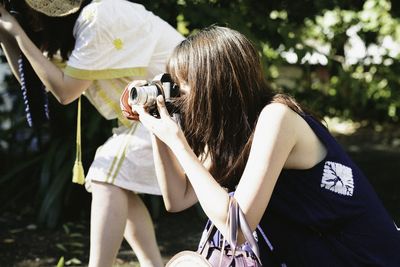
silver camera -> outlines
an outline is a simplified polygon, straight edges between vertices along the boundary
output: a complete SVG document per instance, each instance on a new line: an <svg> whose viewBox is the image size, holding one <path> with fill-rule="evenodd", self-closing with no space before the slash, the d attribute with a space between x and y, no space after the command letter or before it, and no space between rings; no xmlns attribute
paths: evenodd
<svg viewBox="0 0 400 267"><path fill-rule="evenodd" d="M149 107L149 113L157 117L159 116L158 111L156 105L156 99L158 95L163 95L167 109L171 115L173 113L178 113L176 106L173 105L173 99L180 96L180 90L178 86L173 82L170 75L166 73L162 73L154 77L152 81L147 84L140 86L134 86L132 83L128 84L128 89L129 93L128 102L129 105L143 105Z"/></svg>

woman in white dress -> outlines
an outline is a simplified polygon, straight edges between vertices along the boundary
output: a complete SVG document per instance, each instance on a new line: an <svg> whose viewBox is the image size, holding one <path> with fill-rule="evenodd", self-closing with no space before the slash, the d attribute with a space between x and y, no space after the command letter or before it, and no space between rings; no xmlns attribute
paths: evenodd
<svg viewBox="0 0 400 267"><path fill-rule="evenodd" d="M70 24L70 32L63 31L58 37L66 40L51 43L53 38L48 38L47 46L39 47L34 44L19 24L4 8L0 6L0 39L4 53L15 76L20 80L17 61L20 53L25 56L48 91L52 93L61 104L69 104L84 94L105 119L118 119L119 127L113 130L112 136L98 149L85 181L86 188L92 192L90 247L89 266L112 266L124 236L138 257L141 266L163 266L162 259L158 248L151 218L145 206L136 193L161 194L155 175L150 136L147 130L138 122L129 121L123 116L119 107L119 98L127 83L134 79L148 80L165 70L165 64L173 49L183 38L174 28L142 6L125 0L25 0L27 5L41 20L40 28L45 31L47 27L56 27L62 22L64 26ZM54 62L57 49L61 52L62 59L66 64L62 67ZM57 24L53 21L56 16Z"/></svg>

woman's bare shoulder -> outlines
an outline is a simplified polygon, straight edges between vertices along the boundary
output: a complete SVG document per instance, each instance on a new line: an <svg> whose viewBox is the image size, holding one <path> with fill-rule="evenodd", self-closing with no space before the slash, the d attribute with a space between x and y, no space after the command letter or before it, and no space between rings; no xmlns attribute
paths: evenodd
<svg viewBox="0 0 400 267"><path fill-rule="evenodd" d="M302 120L301 116L294 111L288 106L282 103L270 103L265 106L261 112L259 118L259 123L273 123L273 122L281 124L287 124L289 125L297 122L301 120Z"/></svg>

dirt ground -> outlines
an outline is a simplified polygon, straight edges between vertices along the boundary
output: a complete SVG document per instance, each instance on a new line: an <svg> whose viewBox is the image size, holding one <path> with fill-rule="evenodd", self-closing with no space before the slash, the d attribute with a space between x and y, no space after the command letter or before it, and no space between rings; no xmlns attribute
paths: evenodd
<svg viewBox="0 0 400 267"><path fill-rule="evenodd" d="M68 222L53 230L37 228L32 210L27 208L17 215L10 211L3 213L0 217L0 267L35 267L56 266L62 256L64 259L64 266L86 266L88 260L89 248L89 221L72 222ZM205 220L202 216L202 213L195 207L180 213L171 214L162 210L159 215L155 220L155 225L159 246L163 257L166 262L174 254L184 249L196 249ZM139 266L137 259L127 243L124 241L119 252L115 265L116 267L129 266Z"/></svg>
<svg viewBox="0 0 400 267"><path fill-rule="evenodd" d="M66 222L53 230L44 229L36 226L34 210L28 204L24 207L15 207L0 214L0 267L35 267L56 266L62 256L64 259L64 266L86 266L88 258L89 244L89 224L88 219L77 221ZM398 166L400 162L400 130L396 129L385 134L374 131L361 130L351 136L337 135L338 139L365 173L381 198L384 204L399 226L400 224L400 176L398 170ZM158 242L164 259L168 259L177 252L184 249L196 249L205 220L201 211L196 207L180 213L171 214L166 212L163 207L160 199L159 205L156 205L156 210L154 218ZM139 266L135 256L125 241L121 248L114 266Z"/></svg>

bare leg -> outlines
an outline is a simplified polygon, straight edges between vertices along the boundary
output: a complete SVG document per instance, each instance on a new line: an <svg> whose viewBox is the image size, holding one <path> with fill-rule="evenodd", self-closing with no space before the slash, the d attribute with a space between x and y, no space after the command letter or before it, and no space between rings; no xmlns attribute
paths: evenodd
<svg viewBox="0 0 400 267"><path fill-rule="evenodd" d="M111 267L113 264L121 244L126 223L128 211L128 191L107 183L101 183L92 181L92 195L91 218L90 243L90 252L89 267Z"/></svg>
<svg viewBox="0 0 400 267"><path fill-rule="evenodd" d="M127 241L130 245L138 258L141 267L159 267L164 266L156 240L153 224L149 213L141 198L133 192L129 192L128 216L124 236Z"/></svg>

